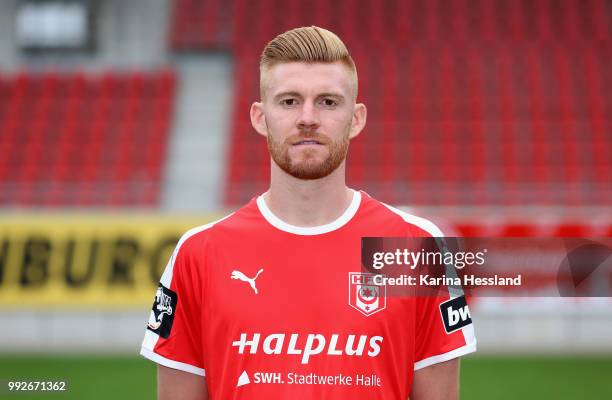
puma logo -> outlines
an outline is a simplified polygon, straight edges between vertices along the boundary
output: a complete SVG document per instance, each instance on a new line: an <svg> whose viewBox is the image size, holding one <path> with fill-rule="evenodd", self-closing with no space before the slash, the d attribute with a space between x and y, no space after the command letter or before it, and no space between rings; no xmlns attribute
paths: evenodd
<svg viewBox="0 0 612 400"><path fill-rule="evenodd" d="M259 270L255 276L256 277L250 278L246 276L246 275L241 272L237 270L232 271L231 275L231 279L237 279L241 281L248 282L253 290L254 290L255 294L258 294L258 290L256 286L255 281L258 277L263 271L263 269L259 269Z"/></svg>

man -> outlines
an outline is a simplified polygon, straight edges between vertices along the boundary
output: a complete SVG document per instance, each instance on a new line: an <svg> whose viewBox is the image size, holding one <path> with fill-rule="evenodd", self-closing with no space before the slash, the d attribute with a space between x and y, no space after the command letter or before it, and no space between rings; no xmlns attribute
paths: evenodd
<svg viewBox="0 0 612 400"><path fill-rule="evenodd" d="M357 76L355 65L342 41L333 33L315 26L291 30L276 37L264 48L260 65L261 101L251 106L251 121L256 131L266 138L272 161L270 189L230 216L186 233L180 240L163 275L140 354L158 363L159 399L355 399L453 399L458 397L458 357L476 350L472 325L446 333L437 298L385 298L375 285L363 292L355 292L358 281L350 281L361 269L361 238L367 236L418 237L443 236L431 222L403 213L345 186L345 162L350 140L361 132L366 122L366 106L357 103Z"/></svg>

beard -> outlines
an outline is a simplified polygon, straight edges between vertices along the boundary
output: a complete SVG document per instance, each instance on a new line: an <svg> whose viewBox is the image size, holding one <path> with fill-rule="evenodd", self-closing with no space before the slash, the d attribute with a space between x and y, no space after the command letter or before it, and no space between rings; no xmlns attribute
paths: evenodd
<svg viewBox="0 0 612 400"><path fill-rule="evenodd" d="M349 142L349 134L348 132L336 141L330 140L327 136L319 134L301 134L292 136L288 138L283 142L275 141L269 133L267 137L268 150L273 160L283 171L296 178L304 180L311 180L320 179L328 176L339 167L346 158L348 152ZM301 160L295 163L289 155L289 150L298 140L315 140L327 147L329 153L325 159L320 162L316 157L317 149L307 149L302 151Z"/></svg>

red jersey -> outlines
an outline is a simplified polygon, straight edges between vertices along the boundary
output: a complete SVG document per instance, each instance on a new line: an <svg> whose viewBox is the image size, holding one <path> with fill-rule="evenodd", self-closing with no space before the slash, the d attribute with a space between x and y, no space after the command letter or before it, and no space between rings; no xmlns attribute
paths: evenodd
<svg viewBox="0 0 612 400"><path fill-rule="evenodd" d="M219 221L188 231L180 240L162 276L141 350L142 355L162 365L205 376L210 399L406 399L410 393L415 370L458 357L477 350L473 329L464 299L431 297L385 297L384 288L368 285L368 275L361 272L361 237L404 237L443 236L438 228L429 221L402 212L375 200L363 192L355 192L350 206L338 219L326 225L314 227L298 227L286 223L272 214L261 195L233 214ZM463 304L461 312L448 310L458 328L453 330L445 316L444 304L456 301Z"/></svg>

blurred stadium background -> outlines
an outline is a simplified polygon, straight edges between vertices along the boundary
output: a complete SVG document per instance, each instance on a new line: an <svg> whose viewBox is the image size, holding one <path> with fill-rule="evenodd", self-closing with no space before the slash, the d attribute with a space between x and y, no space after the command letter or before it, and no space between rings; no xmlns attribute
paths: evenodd
<svg viewBox="0 0 612 400"><path fill-rule="evenodd" d="M345 40L357 64L360 78L360 100L369 106L367 130L351 144L347 181L381 200L435 220L449 236L612 236L612 0L308 0L1 0L0 9L0 378L67 378L72 388L63 398L151 398L154 393L154 365L137 357L156 283L181 232L226 214L266 189L269 171L267 148L250 126L247 109L258 97L258 54L269 39L290 28L314 24L331 29ZM463 398L612 398L612 301L608 299L475 299L472 310L481 351L463 361Z"/></svg>

